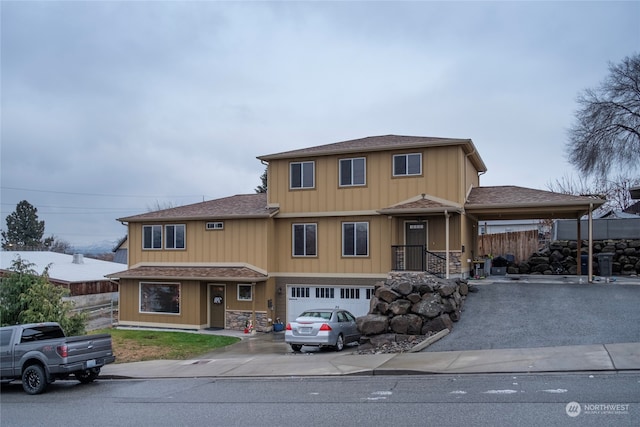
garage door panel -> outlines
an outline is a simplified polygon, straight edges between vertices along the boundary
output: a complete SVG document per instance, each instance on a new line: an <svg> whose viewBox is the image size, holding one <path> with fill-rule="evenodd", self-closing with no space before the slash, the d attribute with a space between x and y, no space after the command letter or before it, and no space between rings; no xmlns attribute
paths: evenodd
<svg viewBox="0 0 640 427"><path fill-rule="evenodd" d="M362 316L368 313L373 287L333 286L309 285L287 285L287 322L292 321L304 311L308 309L319 308L333 308L337 307L345 309L349 311L357 317Z"/></svg>

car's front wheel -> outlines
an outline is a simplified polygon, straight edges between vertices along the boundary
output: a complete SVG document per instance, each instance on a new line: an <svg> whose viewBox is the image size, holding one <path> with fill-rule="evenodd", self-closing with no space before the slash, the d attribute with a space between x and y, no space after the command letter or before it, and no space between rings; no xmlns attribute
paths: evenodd
<svg viewBox="0 0 640 427"><path fill-rule="evenodd" d="M302 347L302 345L298 344L290 344L291 347L294 352L300 352Z"/></svg>
<svg viewBox="0 0 640 427"><path fill-rule="evenodd" d="M342 334L340 334L337 339L335 347L336 352L337 351L342 351L344 347L344 339Z"/></svg>
<svg viewBox="0 0 640 427"><path fill-rule="evenodd" d="M22 377L22 383L23 389L27 394L34 395L42 393L48 385L44 370L40 365L35 364L27 367L24 371Z"/></svg>

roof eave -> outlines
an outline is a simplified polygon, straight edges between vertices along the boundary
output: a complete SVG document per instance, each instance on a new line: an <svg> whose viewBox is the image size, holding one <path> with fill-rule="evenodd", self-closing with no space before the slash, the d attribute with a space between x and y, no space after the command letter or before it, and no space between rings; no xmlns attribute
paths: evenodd
<svg viewBox="0 0 640 427"><path fill-rule="evenodd" d="M475 147L470 139L439 139L431 143L419 142L410 142L389 146L361 147L353 147L323 151L315 153L311 152L299 152L303 150L298 150L261 156L256 158L263 161L299 158L323 157L326 156L346 154L368 152L394 151L407 149L452 146L469 146L473 149L469 151L477 153ZM486 167L478 155L479 164L481 162L486 172Z"/></svg>
<svg viewBox="0 0 640 427"><path fill-rule="evenodd" d="M263 214L246 215L230 214L222 215L192 216L154 217L146 217L142 218L132 217L116 219L117 221L130 223L135 222L162 221L207 221L227 219L267 219L272 217L278 213L276 211Z"/></svg>
<svg viewBox="0 0 640 427"><path fill-rule="evenodd" d="M465 210L458 207L451 207L425 208L403 209L383 209L376 211L382 215L404 215L427 214L441 213L444 214L445 212L454 213L452 212L461 213Z"/></svg>

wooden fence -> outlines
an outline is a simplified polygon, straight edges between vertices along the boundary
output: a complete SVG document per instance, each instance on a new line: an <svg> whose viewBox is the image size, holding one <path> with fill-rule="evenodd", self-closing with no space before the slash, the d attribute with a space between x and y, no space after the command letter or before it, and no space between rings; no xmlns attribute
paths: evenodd
<svg viewBox="0 0 640 427"><path fill-rule="evenodd" d="M504 257L508 254L514 256L516 264L526 260L539 249L539 234L537 230L528 230L526 231L501 233L497 234L485 234L478 237L479 254L484 255L491 255L494 257L500 256Z"/></svg>

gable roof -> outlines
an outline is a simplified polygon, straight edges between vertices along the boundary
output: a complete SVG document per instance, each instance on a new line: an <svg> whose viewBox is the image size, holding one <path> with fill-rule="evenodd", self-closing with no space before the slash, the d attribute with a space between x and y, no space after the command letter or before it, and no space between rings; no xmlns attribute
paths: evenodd
<svg viewBox="0 0 640 427"><path fill-rule="evenodd" d="M257 158L264 161L280 159L288 159L304 157L313 157L343 154L370 152L393 150L448 146L461 146L467 155L468 153L477 170L481 172L486 172L487 168L475 147L471 139L463 139L394 135L385 135L383 136L374 136L306 148L262 156Z"/></svg>
<svg viewBox="0 0 640 427"><path fill-rule="evenodd" d="M274 215L279 209L267 206L267 196L264 192L254 194L238 195L167 209L142 214L118 219L118 221L125 222L139 222L153 220L173 221L180 220L205 220L239 218L268 218Z"/></svg>
<svg viewBox="0 0 640 427"><path fill-rule="evenodd" d="M486 187L476 187L472 188L465 204L465 212L484 220L495 219L544 218L578 218L589 210L590 205L594 209L604 204L605 200L593 197L569 195L560 193L515 186L490 186Z"/></svg>
<svg viewBox="0 0 640 427"><path fill-rule="evenodd" d="M81 263L74 263L74 256L60 253L45 251L0 251L1 270L5 271L9 271L14 260L20 257L23 261L33 265L32 268L40 275L48 265L49 267L48 273L51 280L63 283L68 283L102 281L106 281L105 276L121 269L123 264L83 257Z"/></svg>
<svg viewBox="0 0 640 427"><path fill-rule="evenodd" d="M440 213L447 211L454 212L461 212L463 207L451 201L441 199L425 194L421 195L380 210L378 212L384 215L398 215L417 214Z"/></svg>

